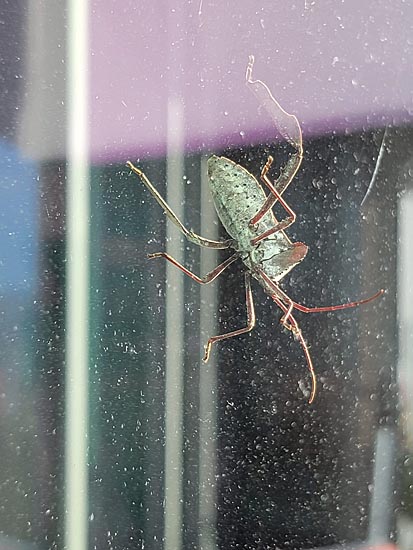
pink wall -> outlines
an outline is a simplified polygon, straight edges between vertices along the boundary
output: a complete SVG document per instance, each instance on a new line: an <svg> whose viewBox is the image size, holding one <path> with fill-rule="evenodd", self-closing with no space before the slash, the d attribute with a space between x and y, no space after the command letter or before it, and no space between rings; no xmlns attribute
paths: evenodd
<svg viewBox="0 0 413 550"><path fill-rule="evenodd" d="M411 119L413 109L413 4L399 0L254 0L187 0L140 2L129 0L94 1L91 17L92 37L92 154L95 161L115 161L165 153L167 100L172 96L181 98L184 106L185 138L188 150L203 148L218 150L221 146L262 141L274 135L270 119L258 112L256 99L244 85L245 71L249 53L256 56L255 77L264 80L285 109L297 116L303 125L304 135L405 122Z"/></svg>

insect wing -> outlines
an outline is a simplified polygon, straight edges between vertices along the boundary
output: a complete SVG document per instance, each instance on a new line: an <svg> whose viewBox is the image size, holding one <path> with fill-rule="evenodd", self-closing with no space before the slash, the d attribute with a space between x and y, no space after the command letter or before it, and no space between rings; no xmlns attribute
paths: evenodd
<svg viewBox="0 0 413 550"><path fill-rule="evenodd" d="M299 242L290 244L290 246L285 250L277 252L276 248L269 238L265 243L263 243L266 249L264 253L265 255L260 263L260 267L270 279L276 282L280 280L292 269L305 258L309 248L303 243ZM275 252L271 255L272 250Z"/></svg>

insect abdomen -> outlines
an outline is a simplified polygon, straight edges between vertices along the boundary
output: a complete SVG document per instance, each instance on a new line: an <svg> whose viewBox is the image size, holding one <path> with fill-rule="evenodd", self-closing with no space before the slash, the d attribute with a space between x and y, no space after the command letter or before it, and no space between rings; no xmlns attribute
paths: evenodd
<svg viewBox="0 0 413 550"><path fill-rule="evenodd" d="M265 200L265 193L255 178L241 166L224 157L211 156L208 160L208 172L210 188L219 218L230 236L237 240L245 232L252 217L259 211ZM260 227L270 227L273 223L272 216L269 212L260 223Z"/></svg>

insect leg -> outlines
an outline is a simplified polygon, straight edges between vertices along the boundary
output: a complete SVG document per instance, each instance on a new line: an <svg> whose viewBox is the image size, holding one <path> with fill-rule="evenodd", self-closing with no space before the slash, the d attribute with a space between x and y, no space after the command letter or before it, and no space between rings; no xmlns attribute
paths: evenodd
<svg viewBox="0 0 413 550"><path fill-rule="evenodd" d="M271 192L272 196L274 196L280 203L289 215L288 217L282 220L277 223L270 229L255 238L251 240L251 244L255 245L259 242L272 234L285 229L294 223L296 219L296 214L290 207L278 192L269 179L267 175L273 161L273 158L269 155L268 160L263 169L261 175L261 180L264 182ZM254 220L255 218L251 219Z"/></svg>
<svg viewBox="0 0 413 550"><path fill-rule="evenodd" d="M273 188L277 190L278 195L281 196L293 179L300 166L302 159L302 153L294 155L289 159L285 168L272 186ZM249 225L256 225L275 204L279 200L276 194L271 193L267 198L263 205L256 215L250 220Z"/></svg>
<svg viewBox="0 0 413 550"><path fill-rule="evenodd" d="M276 286L277 294L280 298L289 303L291 312L293 308L305 313L326 312L341 310L356 307L367 303L374 300L380 296L384 293L383 288L370 297L355 301L337 305L316 307L308 307L300 304L292 300L281 288L268 278L265 273L260 270L261 275L265 278L266 282L270 282L274 288ZM288 320L288 316L286 316L286 320Z"/></svg>
<svg viewBox="0 0 413 550"><path fill-rule="evenodd" d="M316 307L308 307L300 304L294 301L273 281L268 277L262 269L258 269L259 273L264 280L271 288L276 296L281 300L289 304L288 310L281 320L282 324L286 324L292 316L291 313L293 308L306 313L327 312L341 310L356 307L367 303L376 299L384 293L383 288L370 297L355 301L337 305Z"/></svg>
<svg viewBox="0 0 413 550"><path fill-rule="evenodd" d="M158 258L162 257L174 265L188 276L200 284L207 284L211 282L217 278L226 268L239 258L238 253L234 254L229 258L220 264L211 271L204 276L200 277L196 275L183 266L176 260L172 257L166 253L162 252L158 253L148 254L148 259Z"/></svg>
<svg viewBox="0 0 413 550"><path fill-rule="evenodd" d="M335 311L350 308L356 307L374 300L380 296L384 293L383 288L373 295L367 298L355 301L337 305L317 307L307 307L293 301L291 301L294 309L296 309L305 313L324 312Z"/></svg>
<svg viewBox="0 0 413 550"><path fill-rule="evenodd" d="M280 323L294 334L300 342L306 358L312 381L312 388L309 400L310 405L313 402L316 391L316 377L309 350L298 324L292 313L294 302L290 299L286 293L281 290L277 283L276 283L269 278L262 269L257 268L257 271L272 291L271 297L276 304L281 308L284 313L280 321Z"/></svg>
<svg viewBox="0 0 413 550"><path fill-rule="evenodd" d="M288 329L292 331L295 337L299 340L305 355L312 382L312 387L309 399L309 404L311 404L314 400L316 392L317 384L315 373L310 353L306 342L303 337L302 332L295 318L291 313L291 307L287 307L280 299L273 295L272 298L275 303L284 311L284 315L281 320L281 323ZM288 318L288 324L287 321L287 316Z"/></svg>
<svg viewBox="0 0 413 550"><path fill-rule="evenodd" d="M293 308L306 313L315 312L323 312L340 310L358 306L370 302L383 294L384 290L380 290L371 297L353 302L332 306L310 308L298 304L289 298L287 294L283 291L260 270L261 274L268 283L272 283L271 286L274 290L274 293L271 297L284 312L284 314L280 321L283 326L292 331L295 336L299 339L305 354L313 382L313 386L309 402L311 404L315 396L316 386L316 380L311 358L308 348L297 322L292 314ZM283 302L287 302L288 306Z"/></svg>
<svg viewBox="0 0 413 550"><path fill-rule="evenodd" d="M208 239L198 235L191 230L188 230L182 223L163 198L155 188L144 173L140 169L136 167L128 160L127 165L140 179L145 186L160 205L168 217L178 228L185 236L189 241L200 246L218 249L225 249L231 246L231 240L223 241L217 241Z"/></svg>
<svg viewBox="0 0 413 550"><path fill-rule="evenodd" d="M205 354L203 359L204 363L208 361L212 345L217 342L223 340L227 339L249 332L254 328L256 320L251 287L250 276L247 271L245 274L246 299L247 317L247 326L243 328L227 333L220 335L210 337L205 347Z"/></svg>
<svg viewBox="0 0 413 550"><path fill-rule="evenodd" d="M250 55L246 73L246 82L248 86L257 98L260 104L266 109L278 131L282 136L296 151L290 158L274 185L279 195L282 195L294 177L300 166L303 156L302 134L300 125L297 118L285 111L273 96L267 85L260 80L252 80L252 71L255 57ZM264 204L257 214L250 220L250 225L254 225L258 223L267 212L273 207L277 200L277 196L269 195Z"/></svg>

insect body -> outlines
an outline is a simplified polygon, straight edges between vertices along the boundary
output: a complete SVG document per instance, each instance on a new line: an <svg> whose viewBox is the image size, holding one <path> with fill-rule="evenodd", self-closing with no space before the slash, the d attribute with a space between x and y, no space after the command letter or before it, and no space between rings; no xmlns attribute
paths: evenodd
<svg viewBox="0 0 413 550"><path fill-rule="evenodd" d="M266 200L266 196L258 182L247 170L224 157L212 156L208 161L208 172L210 188L218 215L227 232L233 239L233 248L239 252L240 257L254 277L262 283L258 269L264 269L269 278L276 282L280 280L298 263L305 257L308 247L302 243L291 243L285 232L279 229L281 225L275 218L271 210L264 214L259 222L254 224L250 223ZM267 164L264 170L268 168Z"/></svg>
<svg viewBox="0 0 413 550"><path fill-rule="evenodd" d="M150 254L149 258L163 257L200 284L208 284L217 278L230 264L239 259L245 264L245 274L247 326L228 333L210 337L205 348L204 361L208 361L212 344L251 331L255 324L255 315L251 287L251 276L257 280L283 312L280 323L294 334L302 346L311 376L312 384L309 402L313 402L316 391L316 379L310 353L293 313L294 309L307 313L332 311L354 307L373 300L383 293L382 289L370 298L338 305L310 308L294 302L281 288L278 282L305 257L309 247L300 242L291 242L284 230L296 221L296 216L282 196L301 164L303 153L301 129L296 117L287 113L274 98L266 85L262 81L251 79L254 59L251 55L247 68L247 84L267 111L279 132L295 150L277 179L273 183L267 176L273 161L271 155L262 169L260 179L270 192L267 196L255 177L241 166L224 157L212 156L208 161L208 175L210 188L218 215L231 239L216 241L199 236L185 227L141 170L128 161L128 165L138 176L164 210L169 218L190 241L200 246L219 249L232 249L235 253L202 278L195 275L170 256L163 252ZM277 220L271 208L278 202L287 213L283 219Z"/></svg>

